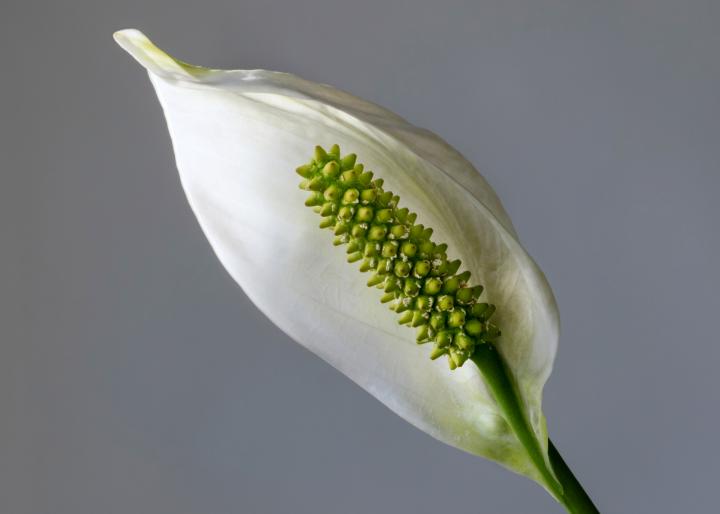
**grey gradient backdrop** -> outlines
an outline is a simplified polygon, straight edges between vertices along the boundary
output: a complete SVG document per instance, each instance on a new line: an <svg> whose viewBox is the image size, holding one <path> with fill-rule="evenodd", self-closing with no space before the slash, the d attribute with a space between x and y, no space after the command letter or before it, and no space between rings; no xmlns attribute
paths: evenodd
<svg viewBox="0 0 720 514"><path fill-rule="evenodd" d="M707 513L718 511L718 367L720 174L720 4L716 1L590 1L532 0L445 2L208 0L171 2L158 0L5 2L0 7L0 124L1 186L0 512L4 514L453 513L556 513L561 511L539 487L492 464L443 445L411 427L327 365L292 342L256 310L218 264L187 205L177 177L163 116L144 71L111 41L112 31L134 25L182 59L216 67L261 67L288 71L335 85L383 105L442 135L473 161L497 189L530 252L545 270L559 301L563 323L560 352L544 398L552 436L605 513Z"/></svg>

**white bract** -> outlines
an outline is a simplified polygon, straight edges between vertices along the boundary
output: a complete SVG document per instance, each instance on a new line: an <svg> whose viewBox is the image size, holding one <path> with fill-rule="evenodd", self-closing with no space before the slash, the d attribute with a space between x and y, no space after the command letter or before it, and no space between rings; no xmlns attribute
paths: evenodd
<svg viewBox="0 0 720 514"><path fill-rule="evenodd" d="M450 372L444 359L430 361L428 347L415 344L413 330L398 325L396 316L380 303L377 290L365 286L367 278L346 262L343 250L332 245L332 233L318 229L318 216L304 205L306 194L299 189L295 168L309 161L317 144L327 148L336 143L384 180L387 188L400 196L401 205L418 214L418 222L434 229L434 239L448 244L448 256L460 259L477 284L485 285L484 298L498 307L494 319L503 331L498 346L516 383L527 416L546 454L547 438L541 407L542 389L551 371L558 339L558 314L553 295L542 273L521 246L514 229L493 190L469 162L436 135L412 125L390 111L336 89L284 73L261 70L214 70L188 65L165 54L136 29L117 32L116 41L147 69L167 119L182 183L194 213L220 261L256 305L289 336L331 364L409 422L449 445L492 459L537 480L538 474L485 386L477 366L469 364Z"/></svg>

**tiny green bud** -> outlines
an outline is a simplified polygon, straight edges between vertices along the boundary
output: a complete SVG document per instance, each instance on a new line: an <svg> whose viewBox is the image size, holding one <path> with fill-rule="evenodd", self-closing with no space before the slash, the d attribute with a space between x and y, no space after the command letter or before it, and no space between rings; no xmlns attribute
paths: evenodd
<svg viewBox="0 0 720 514"><path fill-rule="evenodd" d="M462 350L463 350L469 354L474 347L474 343L472 339L463 333L461 331L455 335L454 342L455 345Z"/></svg>
<svg viewBox="0 0 720 514"><path fill-rule="evenodd" d="M322 205L320 213L321 216L327 216L334 213L335 212L337 208L337 204L336 204L332 202L326 202Z"/></svg>
<svg viewBox="0 0 720 514"><path fill-rule="evenodd" d="M424 241L420 243L419 248L419 252L421 256L421 257L426 258L431 256L433 252L434 248L434 244L430 241Z"/></svg>
<svg viewBox="0 0 720 514"><path fill-rule="evenodd" d="M448 295L443 295L438 298L437 309L441 311L449 311L453 309L454 302L453 301L453 297Z"/></svg>
<svg viewBox="0 0 720 514"><path fill-rule="evenodd" d="M384 207L386 207L390 206L391 201L393 197L393 196L392 192L384 192L379 195L379 196L377 200L378 204Z"/></svg>
<svg viewBox="0 0 720 514"><path fill-rule="evenodd" d="M351 230L351 235L355 238L363 238L367 230L366 225L361 223L359 224L354 224Z"/></svg>
<svg viewBox="0 0 720 514"><path fill-rule="evenodd" d="M314 167L310 164L306 164L296 168L296 172L302 177L305 178L309 178L314 171Z"/></svg>
<svg viewBox="0 0 720 514"><path fill-rule="evenodd" d="M397 313L402 313L406 311L410 310L410 308L409 304L403 301L397 301L394 306L391 306L391 310L392 309Z"/></svg>
<svg viewBox="0 0 720 514"><path fill-rule="evenodd" d="M444 314L439 312L433 312L430 317L430 324L435 330L439 330L445 327L446 318Z"/></svg>
<svg viewBox="0 0 720 514"><path fill-rule="evenodd" d="M384 282L385 278L381 275L375 274L368 280L367 285L370 287L376 286Z"/></svg>
<svg viewBox="0 0 720 514"><path fill-rule="evenodd" d="M429 336L429 330L427 325L413 325L411 326L417 327L416 338L416 343L422 344L430 341Z"/></svg>
<svg viewBox="0 0 720 514"><path fill-rule="evenodd" d="M376 244L366 244L364 248L364 255L367 257L373 257L378 255L378 245Z"/></svg>
<svg viewBox="0 0 720 514"><path fill-rule="evenodd" d="M398 248L398 244L393 241L387 241L383 244L381 253L383 257L388 258L394 258L397 254Z"/></svg>
<svg viewBox="0 0 720 514"><path fill-rule="evenodd" d="M329 228L335 225L336 220L334 216L330 216L323 218L323 219L319 225L319 227L323 229L328 228Z"/></svg>
<svg viewBox="0 0 720 514"><path fill-rule="evenodd" d="M442 276L446 275L448 264L446 259L443 255L435 258L432 262L432 276Z"/></svg>
<svg viewBox="0 0 720 514"><path fill-rule="evenodd" d="M348 221L352 219L354 214L352 207L346 206L344 206L339 210L338 215L338 219Z"/></svg>
<svg viewBox="0 0 720 514"><path fill-rule="evenodd" d="M380 259L378 260L377 269L378 273L389 273L392 269L392 260L388 259Z"/></svg>
<svg viewBox="0 0 720 514"><path fill-rule="evenodd" d="M371 203L375 201L376 195L376 191L373 189L364 189L360 194L360 200L362 204L366 205Z"/></svg>
<svg viewBox="0 0 720 514"><path fill-rule="evenodd" d="M342 158L341 162L341 166L343 170L348 170L353 168L355 164L356 158L356 154L352 153Z"/></svg>
<svg viewBox="0 0 720 514"><path fill-rule="evenodd" d="M455 297L458 303L462 304L466 304L470 303L473 299L473 292L471 288L461 288L456 292Z"/></svg>
<svg viewBox="0 0 720 514"><path fill-rule="evenodd" d="M415 301L415 306L419 311L426 312L430 311L432 307L432 298L427 296L418 296Z"/></svg>
<svg viewBox="0 0 720 514"><path fill-rule="evenodd" d="M457 277L451 277L446 279L443 286L443 292L446 294L454 294L458 290L460 286L460 282Z"/></svg>
<svg viewBox="0 0 720 514"><path fill-rule="evenodd" d="M317 176L308 181L303 183L304 189L316 191L321 191L326 183L321 177Z"/></svg>
<svg viewBox="0 0 720 514"><path fill-rule="evenodd" d="M418 295L420 287L416 281L412 279L406 279L404 286L404 293L409 297L414 297ZM396 268L397 270L397 263Z"/></svg>
<svg viewBox="0 0 720 514"><path fill-rule="evenodd" d="M459 268L462 262L458 260L454 260L448 264L447 273L451 275L455 274Z"/></svg>
<svg viewBox="0 0 720 514"><path fill-rule="evenodd" d="M409 310L408 310L404 312L403 312L398 321L399 324L407 324L411 322L413 318L413 311Z"/></svg>
<svg viewBox="0 0 720 514"><path fill-rule="evenodd" d="M382 209L378 211L377 211L376 215L375 220L378 223L385 223L389 222L392 218L392 210L390 209Z"/></svg>
<svg viewBox="0 0 720 514"><path fill-rule="evenodd" d="M337 185L332 185L325 189L323 194L325 199L329 201L336 202L340 197L342 193L341 189Z"/></svg>
<svg viewBox="0 0 720 514"><path fill-rule="evenodd" d="M400 208L395 211L396 218L400 223L404 223L408 220L407 219L409 212L410 211L406 208Z"/></svg>
<svg viewBox="0 0 720 514"><path fill-rule="evenodd" d="M348 170L341 173L340 177L341 181L345 183L345 185L352 183L356 180L358 175L354 169L350 170Z"/></svg>
<svg viewBox="0 0 720 514"><path fill-rule="evenodd" d="M395 291L399 289L399 281L395 276L391 275L387 275L385 279L384 286L384 292L391 292Z"/></svg>
<svg viewBox="0 0 720 514"><path fill-rule="evenodd" d="M451 344L453 337L451 332L447 331L442 331L438 333L437 339L437 343L439 347L443 348L448 346Z"/></svg>
<svg viewBox="0 0 720 514"><path fill-rule="evenodd" d="M362 249L362 244L359 240L353 239L348 244L346 249L346 253L350 254Z"/></svg>
<svg viewBox="0 0 720 514"><path fill-rule="evenodd" d="M453 361L457 367L461 367L464 363L469 357L469 355L467 351L451 348L450 350L450 354Z"/></svg>
<svg viewBox="0 0 720 514"><path fill-rule="evenodd" d="M346 190L343 196L343 203L348 204L353 204L357 202L359 197L359 193L357 189L351 188Z"/></svg>
<svg viewBox="0 0 720 514"><path fill-rule="evenodd" d="M415 311L413 315L411 326L412 325L413 327L417 327L421 325L425 325L426 324L426 320L422 313Z"/></svg>
<svg viewBox="0 0 720 514"><path fill-rule="evenodd" d="M356 216L356 220L360 222L368 222L372 221L374 214L372 207L359 207Z"/></svg>
<svg viewBox="0 0 720 514"><path fill-rule="evenodd" d="M463 285L470 279L471 275L470 271L465 271L457 275L458 280L460 281L461 285Z"/></svg>
<svg viewBox="0 0 720 514"><path fill-rule="evenodd" d="M349 224L338 221L335 226L334 235L339 236L345 234L350 230L350 228Z"/></svg>
<svg viewBox="0 0 720 514"><path fill-rule="evenodd" d="M404 243L403 244L401 250L404 256L410 258L414 257L417 252L417 246L413 243L408 241Z"/></svg>
<svg viewBox="0 0 720 514"><path fill-rule="evenodd" d="M447 353L447 349L443 347L440 347L436 345L433 349L430 355L431 360L435 360L444 355Z"/></svg>
<svg viewBox="0 0 720 514"><path fill-rule="evenodd" d="M319 164L324 163L327 158L328 158L327 154L323 148L319 146L315 146L314 156L314 160Z"/></svg>
<svg viewBox="0 0 720 514"><path fill-rule="evenodd" d="M429 262L425 260L415 262L413 273L418 278L424 277L431 271L431 266Z"/></svg>
<svg viewBox="0 0 720 514"><path fill-rule="evenodd" d="M330 161L323 167L322 172L323 176L329 179L334 179L338 176L340 172L340 168L336 161Z"/></svg>
<svg viewBox="0 0 720 514"><path fill-rule="evenodd" d="M437 278L431 278L425 281L424 289L425 293L431 295L435 295L439 293L442 287L442 281Z"/></svg>
<svg viewBox="0 0 720 514"><path fill-rule="evenodd" d="M358 177L358 182L361 186L366 187L371 183L373 177L373 173L371 172L364 172L366 173L361 173Z"/></svg>
<svg viewBox="0 0 720 514"><path fill-rule="evenodd" d="M386 227L379 225L373 225L369 230L368 235L368 239L372 241L382 241L385 237L387 231Z"/></svg>
<svg viewBox="0 0 720 514"><path fill-rule="evenodd" d="M490 319L496 309L495 305L490 304L487 309L483 315L483 318L486 320Z"/></svg>
<svg viewBox="0 0 720 514"><path fill-rule="evenodd" d="M478 336L482 333L483 329L483 323L477 319L473 318L473 319L468 320L465 324L464 328L467 333L472 336Z"/></svg>
<svg viewBox="0 0 720 514"><path fill-rule="evenodd" d="M411 270L411 267L409 263L405 261L395 261L394 272L398 277L404 277L408 276Z"/></svg>
<svg viewBox="0 0 720 514"><path fill-rule="evenodd" d="M387 303L395 299L395 295L392 293L387 293L381 297L381 303Z"/></svg>
<svg viewBox="0 0 720 514"><path fill-rule="evenodd" d="M471 314L476 317L482 320L488 320L494 312L495 308L494 306L487 303L477 303L473 305L471 310Z"/></svg>
<svg viewBox="0 0 720 514"><path fill-rule="evenodd" d="M496 326L492 324L488 323L485 331L483 334L483 339L490 341L497 339L501 334L500 330Z"/></svg>
<svg viewBox="0 0 720 514"><path fill-rule="evenodd" d="M392 238L397 239L401 239L405 238L407 234L407 230L405 226L401 225L397 224L399 225L393 225L390 230L390 234Z"/></svg>
<svg viewBox="0 0 720 514"><path fill-rule="evenodd" d="M463 326L465 322L465 312L461 309L456 309L449 313L447 324L451 327L458 328Z"/></svg>

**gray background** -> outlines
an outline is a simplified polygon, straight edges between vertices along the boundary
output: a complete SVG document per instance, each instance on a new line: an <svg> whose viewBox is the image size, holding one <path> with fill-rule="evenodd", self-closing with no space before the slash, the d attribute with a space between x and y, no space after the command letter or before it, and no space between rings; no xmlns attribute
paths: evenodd
<svg viewBox="0 0 720 514"><path fill-rule="evenodd" d="M552 437L605 513L704 513L717 511L718 461L719 272L720 114L720 4L716 1L521 1L447 2L217 1L4 1L0 9L0 110L1 189L0 512L10 514L438 513L557 513L561 510L536 484L435 441L405 423L334 370L293 343L256 310L218 264L199 229L180 188L161 111L143 70L110 39L114 29L136 26L180 58L208 66L280 69L335 85L379 103L442 135L475 163L497 189L530 252L545 271L557 295L563 319L561 349L544 400Z"/></svg>

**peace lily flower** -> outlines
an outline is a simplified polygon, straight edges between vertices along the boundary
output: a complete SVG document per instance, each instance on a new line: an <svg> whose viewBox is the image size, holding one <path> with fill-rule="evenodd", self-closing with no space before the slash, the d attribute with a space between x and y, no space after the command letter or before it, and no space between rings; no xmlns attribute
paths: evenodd
<svg viewBox="0 0 720 514"><path fill-rule="evenodd" d="M164 53L137 30L117 31L116 41L147 69L167 119L181 180L194 213L220 261L257 307L293 339L331 364L407 421L445 443L495 461L540 483L571 512L597 512L549 442L541 407L542 389L552 370L558 339L558 310L546 278L521 245L509 217L489 184L459 153L434 134L411 125L396 114L344 92L285 73L260 70L216 70L189 65Z"/></svg>

